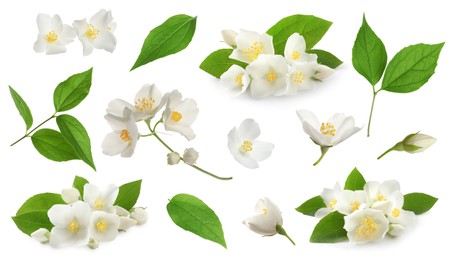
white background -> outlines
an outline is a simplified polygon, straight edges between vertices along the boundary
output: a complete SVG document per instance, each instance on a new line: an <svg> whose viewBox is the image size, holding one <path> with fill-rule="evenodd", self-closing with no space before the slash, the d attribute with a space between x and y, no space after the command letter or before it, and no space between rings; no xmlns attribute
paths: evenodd
<svg viewBox="0 0 451 260"><path fill-rule="evenodd" d="M2 176L0 222L1 257L52 259L94 259L98 258L121 259L133 257L152 259L269 259L275 257L287 259L339 257L364 255L366 259L409 257L417 259L448 253L450 202L449 147L451 143L449 135L450 49L445 44L435 74L423 88L411 94L380 93L376 102L371 138L366 137L365 129L330 151L317 167L311 166L321 153L303 131L295 110L302 108L312 110L324 121L337 111L353 115L359 124L366 126L371 100L371 85L352 68L351 51L364 12L369 23L385 44L389 59L404 46L417 43L437 43L451 40L449 31L450 17L444 1L336 1L302 0L254 1L205 1L197 0L133 1L48 1L17 1L0 3L0 109L2 116L0 143L0 171ZM291 97L270 98L255 100L248 96L233 97L220 86L218 81L197 67L210 52L224 47L220 32L223 28L236 29L242 28L263 32L282 18L297 13L314 15L335 22L317 47L332 52L345 62L320 88ZM148 207L149 221L146 225L133 228L113 242L103 244L95 251L84 248L53 249L35 242L19 231L10 218L27 198L41 192L57 192L70 186L75 175L80 175L101 186L111 183L119 184L143 178L143 186L138 205ZM417 218L417 222L401 237L367 245L309 243L310 234L318 220L296 212L294 208L339 181L343 184L348 174L356 165L368 180L398 179L401 183L403 193L424 192L440 198L433 210ZM143 84L154 82L164 93L176 88L199 103L200 113L194 127L198 137L190 143L177 134L163 135L167 142L181 152L187 147L195 147L200 153L199 165L220 175L234 177L233 181L224 182L213 179L184 165L166 166L166 149L152 138L140 139L133 158L108 157L102 154L101 142L110 129L103 118L107 103L116 97L132 102L136 92ZM8 85L13 86L27 102L33 113L36 124L53 114L53 90L60 81L94 66L91 94L77 107L69 112L83 123L90 134L93 154L98 171L94 172L81 161L58 163L47 160L35 151L30 140L26 139L12 148L8 145L23 135L25 127L10 97ZM59 14L65 23L90 16L102 8L111 9L118 26L116 33L118 44L113 54L97 49L89 57L83 57L81 43L77 40L68 46L68 53L52 56L35 53L32 48L37 34L36 17L38 13ZM180 13L198 16L197 29L193 40L186 50L129 72L149 31L171 16ZM167 200L179 193L188 193L197 196L213 208L222 221L228 250L183 230L173 224L166 211ZM227 132L247 117L254 118L261 126L261 139L275 144L273 155L256 170L248 170L234 160L227 149ZM257 199L264 196L271 198L283 211L284 227L298 245L293 246L282 236L263 238L249 231L240 221L254 214L253 209ZM378 162L377 156L406 135L420 130L438 138L438 142L423 154L391 153ZM44 127L57 128L54 121Z"/></svg>

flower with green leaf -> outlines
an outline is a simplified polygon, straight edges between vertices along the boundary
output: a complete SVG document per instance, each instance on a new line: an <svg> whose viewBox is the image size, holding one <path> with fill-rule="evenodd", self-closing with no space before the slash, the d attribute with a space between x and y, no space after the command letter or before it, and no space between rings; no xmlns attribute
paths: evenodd
<svg viewBox="0 0 451 260"><path fill-rule="evenodd" d="M407 136L401 141L397 143L392 147L386 151L377 158L378 160L380 159L388 153L392 151L404 151L412 154L422 152L429 148L431 146L436 142L436 138L430 136L428 135L422 134L418 133L411 134Z"/></svg>

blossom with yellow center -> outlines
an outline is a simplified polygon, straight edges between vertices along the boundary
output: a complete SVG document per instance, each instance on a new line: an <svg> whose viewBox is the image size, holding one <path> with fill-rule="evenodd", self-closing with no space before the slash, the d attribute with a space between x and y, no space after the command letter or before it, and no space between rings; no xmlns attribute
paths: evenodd
<svg viewBox="0 0 451 260"><path fill-rule="evenodd" d="M240 66L236 65L232 65L229 69L220 76L220 83L231 91L233 94L238 95L244 93L247 89L251 81L249 76L245 69L244 69Z"/></svg>
<svg viewBox="0 0 451 260"><path fill-rule="evenodd" d="M66 45L72 42L75 36L75 32L73 28L68 25L62 23L62 21L59 15L55 15L52 17L46 14L39 14L37 17L37 22L39 33L36 41L34 45L34 50L37 52L46 52L46 54L57 54L62 53L66 51Z"/></svg>
<svg viewBox="0 0 451 260"><path fill-rule="evenodd" d="M248 152L252 151L252 142L247 140L244 140L242 143L240 148L242 152Z"/></svg>
<svg viewBox="0 0 451 260"><path fill-rule="evenodd" d="M349 215L344 217L345 223L343 228L347 231L347 235L350 241L354 243L365 243L373 241L377 241L384 238L389 229L389 220L385 216L383 212L379 210L367 209L361 209L363 210L358 210L353 213Z"/></svg>
<svg viewBox="0 0 451 260"><path fill-rule="evenodd" d="M86 184L84 187L84 196L83 198L85 202L87 202L93 211L102 211L110 213L115 213L116 210L113 204L116 200L119 190L117 186L113 185L109 185L102 190L97 187L96 185L92 184Z"/></svg>
<svg viewBox="0 0 451 260"><path fill-rule="evenodd" d="M333 124L329 122L325 123L323 122L320 127L320 131L323 135L327 136L327 135L331 136L335 136L336 132L335 126Z"/></svg>
<svg viewBox="0 0 451 260"><path fill-rule="evenodd" d="M168 94L166 108L163 114L163 121L166 131L174 131L179 133L186 137L188 140L192 140L196 136L191 126L194 122L197 117L199 110L196 102L192 99L187 98L182 100L182 95L176 90Z"/></svg>
<svg viewBox="0 0 451 260"><path fill-rule="evenodd" d="M351 214L356 211L360 209L365 208L369 206L368 202L368 198L365 192L361 190L352 191L350 190L343 190L340 195L340 199L337 203L336 208L339 212L346 215Z"/></svg>
<svg viewBox="0 0 451 260"><path fill-rule="evenodd" d="M136 110L134 114L136 121L142 120L146 120L154 117L166 103L166 101L163 97L161 91L157 88L155 84L146 84L136 93L134 101L134 107Z"/></svg>
<svg viewBox="0 0 451 260"><path fill-rule="evenodd" d="M91 238L99 242L108 241L114 240L117 236L120 225L120 217L115 214L110 214L105 212L97 211L92 213L91 221L89 229L90 234Z"/></svg>
<svg viewBox="0 0 451 260"><path fill-rule="evenodd" d="M320 196L323 200L323 201L326 206L326 207L318 209L315 213L315 217L321 218L336 210L337 209L337 205L339 205L339 201L342 193L341 187L340 187L339 183L336 183L333 189L326 188L325 187L320 195Z"/></svg>
<svg viewBox="0 0 451 260"><path fill-rule="evenodd" d="M293 65L298 62L315 62L316 64L317 59L317 55L315 54L310 54L305 52L306 50L306 43L303 36L298 34L299 33L294 33L288 38L286 43L285 45L284 54L285 58L290 65Z"/></svg>
<svg viewBox="0 0 451 260"><path fill-rule="evenodd" d="M255 61L260 55L265 54L274 55L274 49L272 41L272 36L265 33L261 34L255 32L244 30L240 30L238 34L235 38L236 46L230 56L231 59L233 59L248 63Z"/></svg>

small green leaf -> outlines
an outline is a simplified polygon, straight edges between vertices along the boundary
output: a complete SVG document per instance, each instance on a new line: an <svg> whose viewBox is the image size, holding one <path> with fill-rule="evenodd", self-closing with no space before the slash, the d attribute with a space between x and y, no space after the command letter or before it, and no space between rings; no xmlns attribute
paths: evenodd
<svg viewBox="0 0 451 260"><path fill-rule="evenodd" d="M52 229L53 225L50 221L47 215L47 211L33 211L24 214L13 217L12 218L18 228L24 233L30 236L31 234L40 228L45 228L50 231Z"/></svg>
<svg viewBox="0 0 451 260"><path fill-rule="evenodd" d="M367 79L371 85L375 86L382 76L387 63L387 55L385 47L383 43L368 24L364 15L363 17L363 21L361 26L358 32L352 51L352 61L353 65L357 72Z"/></svg>
<svg viewBox="0 0 451 260"><path fill-rule="evenodd" d="M353 190L351 191L359 190L363 190L366 183L365 179L364 178L357 168L354 168L352 172L349 175L345 183L344 189L347 190Z"/></svg>
<svg viewBox="0 0 451 260"><path fill-rule="evenodd" d="M183 14L170 17L162 24L150 31L143 44L141 52L131 70L133 70L141 66L158 59L179 52L187 47L191 41L194 35L196 27L196 21L197 17L193 17Z"/></svg>
<svg viewBox="0 0 451 260"><path fill-rule="evenodd" d="M88 94L90 90L92 78L92 68L82 73L72 75L66 80L60 83L56 88L54 92L54 106L56 112L60 112L69 110L75 107L79 104L85 99Z"/></svg>
<svg viewBox="0 0 451 260"><path fill-rule="evenodd" d="M178 194L171 199L167 206L167 210L169 215L175 224L184 230L189 231L203 238L217 243L221 245L225 248L227 248L221 223L215 212L211 209L202 201L196 197L188 194Z"/></svg>
<svg viewBox="0 0 451 260"><path fill-rule="evenodd" d="M310 242L315 243L332 243L344 241L348 241L347 232L344 228L344 215L336 211L335 211L322 218L319 222L315 227L310 238Z"/></svg>
<svg viewBox="0 0 451 260"><path fill-rule="evenodd" d="M422 214L428 211L434 206L438 199L427 194L421 193L412 193L404 195L404 202L403 209L405 210L412 211L417 215Z"/></svg>
<svg viewBox="0 0 451 260"><path fill-rule="evenodd" d="M321 208L325 208L326 206L323 199L319 196L316 196L306 201L296 209L299 212L305 215L314 216L315 216L315 213Z"/></svg>
<svg viewBox="0 0 451 260"><path fill-rule="evenodd" d="M340 66L343 62L334 55L331 53L323 50L317 49L311 49L313 50L308 50L307 53L316 54L318 57L317 61L318 63L329 67L330 68L335 69Z"/></svg>
<svg viewBox="0 0 451 260"><path fill-rule="evenodd" d="M138 181L131 182L123 185L119 187L119 192L116 200L114 204L120 206L125 209L129 211L131 210L136 203L139 197L140 193L142 180L138 180Z"/></svg>
<svg viewBox="0 0 451 260"><path fill-rule="evenodd" d="M306 49L308 50L314 47L318 43L328 30L332 24L332 22L310 15L293 15L282 19L273 26L267 31L268 34L273 36L273 41L275 52L275 54L283 55L287 39L294 33L298 33L304 37L306 44Z"/></svg>
<svg viewBox="0 0 451 260"><path fill-rule="evenodd" d="M200 68L206 72L217 78L218 78L225 72L233 65L238 65L244 68L248 65L246 63L229 58L233 50L234 49L221 49L212 53L200 64Z"/></svg>
<svg viewBox="0 0 451 260"><path fill-rule="evenodd" d="M48 211L53 205L58 204L66 204L63 200L60 194L52 193L41 193L43 194L38 194L28 199L19 209L16 214L17 216L31 212L36 211Z"/></svg>
<svg viewBox="0 0 451 260"><path fill-rule="evenodd" d="M431 45L427 44L418 44L409 46L403 49L395 55L388 65L382 83L382 89L388 91L398 93L409 93L417 90L425 84L434 73L441 50L445 44L443 43Z"/></svg>
<svg viewBox="0 0 451 260"><path fill-rule="evenodd" d="M83 161L90 166L96 171L91 152L91 148L90 139L87 132L84 127L75 117L68 115L61 115L56 118L57 124L61 132L61 133L72 146L79 157Z"/></svg>
<svg viewBox="0 0 451 260"><path fill-rule="evenodd" d="M80 198L83 199L84 191L84 187L89 181L82 177L78 176L76 176L73 182L73 184L72 186L79 191L80 195Z"/></svg>
<svg viewBox="0 0 451 260"><path fill-rule="evenodd" d="M59 162L80 159L71 144L64 138L62 134L57 131L50 129L40 129L34 133L31 137L32 142L36 150L42 155L48 159Z"/></svg>
<svg viewBox="0 0 451 260"><path fill-rule="evenodd" d="M26 103L18 93L10 86L9 87L10 93L12 98L19 113L23 119L26 125L26 130L28 131L31 127L33 123L33 119L32 114L27 104Z"/></svg>

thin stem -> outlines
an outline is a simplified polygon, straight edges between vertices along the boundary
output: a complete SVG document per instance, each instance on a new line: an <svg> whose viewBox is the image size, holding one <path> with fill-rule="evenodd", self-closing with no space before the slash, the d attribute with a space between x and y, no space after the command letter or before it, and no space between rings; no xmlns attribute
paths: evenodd
<svg viewBox="0 0 451 260"><path fill-rule="evenodd" d="M376 96L378 92L378 91L376 92L374 88L374 85L373 88L373 95L371 108L370 113L367 132L367 137L371 136L370 135L370 130L372 118L373 111L375 102Z"/></svg>
<svg viewBox="0 0 451 260"><path fill-rule="evenodd" d="M20 138L16 141L10 145L11 147L18 143L19 142L27 137L29 137L31 133L32 133L47 122L54 118L55 118L55 114L53 114L53 115L44 121L34 128L28 132L22 137Z"/></svg>
<svg viewBox="0 0 451 260"><path fill-rule="evenodd" d="M390 152L393 151L393 148L391 148L389 149L382 154L378 157L377 156L377 160L381 159L381 158Z"/></svg>
<svg viewBox="0 0 451 260"><path fill-rule="evenodd" d="M330 147L327 147L321 146L321 155L319 159L312 165L315 166L320 163L324 156L326 154Z"/></svg>
<svg viewBox="0 0 451 260"><path fill-rule="evenodd" d="M279 234L286 237L293 245L296 245L295 242L294 242L283 228L284 227L282 227L278 224L277 223L276 229L278 233Z"/></svg>
<svg viewBox="0 0 451 260"><path fill-rule="evenodd" d="M392 151L401 151L405 150L403 148L404 146L402 142L400 142L398 143L386 151L377 158L378 161L380 159L388 153Z"/></svg>
<svg viewBox="0 0 451 260"><path fill-rule="evenodd" d="M174 152L174 150L163 141L158 135L158 134L155 133L157 132L153 132L153 136L157 138L160 142L162 144L171 152Z"/></svg>
<svg viewBox="0 0 451 260"><path fill-rule="evenodd" d="M202 172L210 176L220 180L230 180L234 178L232 177L220 177L209 172L195 165L188 165L190 166L197 170ZM183 160L183 158L180 159Z"/></svg>

